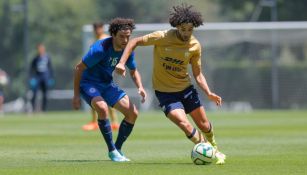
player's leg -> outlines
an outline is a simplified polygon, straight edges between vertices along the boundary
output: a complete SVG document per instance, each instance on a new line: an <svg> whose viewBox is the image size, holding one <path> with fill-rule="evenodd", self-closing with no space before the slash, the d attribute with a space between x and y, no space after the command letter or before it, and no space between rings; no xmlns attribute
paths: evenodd
<svg viewBox="0 0 307 175"><path fill-rule="evenodd" d="M124 118L122 121L120 125L117 139L115 143L116 148L122 153L121 151L123 143L124 143L131 133L133 129L134 125L138 115L138 112L135 105L132 103L127 95L126 95L118 101L114 106L114 108L121 112L124 116Z"/></svg>
<svg viewBox="0 0 307 175"><path fill-rule="evenodd" d="M201 103L196 90L193 86L190 86L181 93L183 99L182 102L184 109L186 113L191 115L192 118L196 124L198 128L202 131L206 138L212 145L212 146L217 147L213 132L213 130L209 121L207 117L204 109Z"/></svg>
<svg viewBox="0 0 307 175"><path fill-rule="evenodd" d="M216 155L218 159L216 164L223 164L226 157L223 153L219 152L217 148L217 144L214 137L213 128L207 117L203 106L202 106L196 90L193 86L191 86L185 90L182 94L183 100L182 102L184 106L185 112L190 115L197 126L202 132L205 136L206 138L217 151Z"/></svg>
<svg viewBox="0 0 307 175"><path fill-rule="evenodd" d="M191 140L195 144L205 140L204 139L202 135L198 130L194 128L188 120L185 113L183 104L181 102L181 94L180 92L176 93L170 93L155 91L155 94L158 99L160 103L160 106L167 117L174 123L186 134L187 138Z"/></svg>
<svg viewBox="0 0 307 175"><path fill-rule="evenodd" d="M3 113L3 109L4 97L1 91L0 92L0 115L4 114Z"/></svg>
<svg viewBox="0 0 307 175"><path fill-rule="evenodd" d="M193 110L190 114L193 120L196 124L197 126L203 133L206 137L207 139L216 150L216 154L217 160L216 164L223 164L225 163L226 155L219 151L218 149L213 130L213 128L206 115L204 108L202 106Z"/></svg>
<svg viewBox="0 0 307 175"><path fill-rule="evenodd" d="M38 88L38 84L36 83L35 85L31 87L32 94L31 103L32 107L32 111L35 112L36 110L36 99Z"/></svg>
<svg viewBox="0 0 307 175"><path fill-rule="evenodd" d="M192 142L196 144L204 141L204 138L201 133L196 129L193 126L188 120L184 110L182 109L172 109L167 115L168 118L175 124L186 134L187 138L191 140Z"/></svg>
<svg viewBox="0 0 307 175"><path fill-rule="evenodd" d="M109 154L108 154L110 159L113 161L119 162L126 161L126 160L117 150L113 141L112 134L111 125L110 127L110 122L107 116L108 116L108 106L101 96L96 96L98 97L94 97L91 102L91 106L94 108L98 115L98 122L99 128L101 132L108 147Z"/></svg>
<svg viewBox="0 0 307 175"><path fill-rule="evenodd" d="M121 149L123 144L129 136L131 133L138 114L138 112L135 106L130 100L126 94L122 89L120 89L116 83L112 82L103 92L102 96L109 106L113 107L119 111L124 115L124 118L121 123L119 129L117 139L115 143L116 148L120 151L123 156ZM130 160L126 158L127 162L128 161Z"/></svg>
<svg viewBox="0 0 307 175"><path fill-rule="evenodd" d="M47 89L48 91L47 87L48 89L47 85L48 81L49 80L45 79L43 81L42 79L40 86L41 86L42 94L42 102L41 107L42 111L46 111L47 105Z"/></svg>
<svg viewBox="0 0 307 175"><path fill-rule="evenodd" d="M213 131L213 130L212 126L207 117L204 108L201 106L189 113L195 123L200 130L202 131L206 138L211 144L211 145L217 149L217 145Z"/></svg>
<svg viewBox="0 0 307 175"><path fill-rule="evenodd" d="M109 110L109 114L111 122L111 127L113 131L117 131L119 128L119 126L116 112L114 108L110 107L108 108Z"/></svg>
<svg viewBox="0 0 307 175"><path fill-rule="evenodd" d="M109 119L108 118L108 106L104 99L102 97L100 92L95 87L90 84L85 84L80 86L80 92L82 96L83 99L97 112L98 116L98 122L99 128L107 145L109 153L109 158L113 161L119 162L126 161L124 157L120 155L120 154L117 150L113 141L112 134L112 132Z"/></svg>
<svg viewBox="0 0 307 175"><path fill-rule="evenodd" d="M108 116L108 108L106 103L101 96L95 96L91 101L91 105L96 112L97 110L98 116L98 122L100 130L107 144L109 152L114 150L115 148L115 146L112 139L112 134L109 120L107 116Z"/></svg>

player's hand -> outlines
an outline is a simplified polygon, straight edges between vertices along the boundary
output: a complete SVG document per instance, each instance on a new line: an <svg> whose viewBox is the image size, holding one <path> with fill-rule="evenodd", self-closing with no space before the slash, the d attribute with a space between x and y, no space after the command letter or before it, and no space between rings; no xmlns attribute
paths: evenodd
<svg viewBox="0 0 307 175"><path fill-rule="evenodd" d="M125 67L125 65L121 63L118 63L115 68L115 71L120 75L125 76L126 72Z"/></svg>
<svg viewBox="0 0 307 175"><path fill-rule="evenodd" d="M73 99L72 104L74 109L78 110L79 108L80 110L81 105L81 101L80 96L74 96Z"/></svg>
<svg viewBox="0 0 307 175"><path fill-rule="evenodd" d="M29 84L31 89L35 89L37 87L38 83L37 79L36 78L32 78L29 80Z"/></svg>
<svg viewBox="0 0 307 175"><path fill-rule="evenodd" d="M210 100L216 103L217 106L221 106L222 104L222 98L214 93L213 94L212 92L208 94L208 96L209 100Z"/></svg>
<svg viewBox="0 0 307 175"><path fill-rule="evenodd" d="M144 88L140 88L139 87L138 92L142 97L142 98L141 102L144 103L146 99L147 95L146 90L145 92Z"/></svg>

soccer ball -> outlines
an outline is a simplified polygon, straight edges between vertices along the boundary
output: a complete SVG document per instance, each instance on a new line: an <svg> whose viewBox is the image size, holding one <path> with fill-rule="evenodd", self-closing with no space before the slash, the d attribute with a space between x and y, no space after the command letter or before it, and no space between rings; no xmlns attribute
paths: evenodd
<svg viewBox="0 0 307 175"><path fill-rule="evenodd" d="M202 142L197 144L193 147L193 149L191 153L191 158L194 164L199 165L204 165L212 163L212 162L215 158L215 155L216 151L212 146L210 143L206 143Z"/></svg>

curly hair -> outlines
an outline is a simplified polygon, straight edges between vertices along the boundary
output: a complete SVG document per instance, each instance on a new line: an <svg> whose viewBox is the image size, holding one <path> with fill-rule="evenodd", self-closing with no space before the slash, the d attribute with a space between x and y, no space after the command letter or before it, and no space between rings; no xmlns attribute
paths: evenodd
<svg viewBox="0 0 307 175"><path fill-rule="evenodd" d="M199 27L197 26L203 25L203 21L201 13L196 11L193 11L193 6L191 5L188 6L187 4L181 4L181 6L173 6L173 11L170 13L169 22L173 28L174 27L175 27L182 24L183 23L192 23L194 27Z"/></svg>
<svg viewBox="0 0 307 175"><path fill-rule="evenodd" d="M112 34L116 35L118 31L123 30L131 30L131 31L136 28L135 27L134 21L133 19L125 18L115 18L111 20L109 27L109 32L111 36Z"/></svg>

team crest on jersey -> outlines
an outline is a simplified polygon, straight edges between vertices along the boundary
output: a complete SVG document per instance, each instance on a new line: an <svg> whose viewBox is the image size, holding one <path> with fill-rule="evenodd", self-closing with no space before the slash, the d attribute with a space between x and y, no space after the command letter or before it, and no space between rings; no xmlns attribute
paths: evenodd
<svg viewBox="0 0 307 175"><path fill-rule="evenodd" d="M188 58L190 56L190 52L186 51L188 52L185 52L184 56L185 54L185 58Z"/></svg>
<svg viewBox="0 0 307 175"><path fill-rule="evenodd" d="M89 91L91 93L95 93L96 91L96 89L94 88L90 88Z"/></svg>

